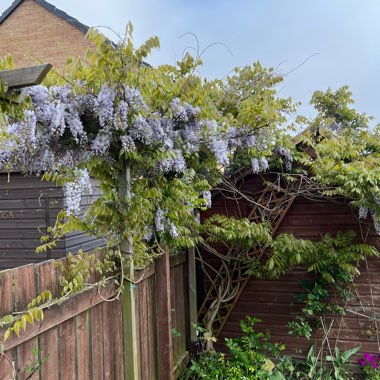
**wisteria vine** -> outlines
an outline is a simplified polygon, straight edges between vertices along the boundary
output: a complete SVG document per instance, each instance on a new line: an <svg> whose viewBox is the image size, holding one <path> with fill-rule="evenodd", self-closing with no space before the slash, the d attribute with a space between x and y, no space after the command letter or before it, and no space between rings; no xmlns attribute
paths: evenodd
<svg viewBox="0 0 380 380"><path fill-rule="evenodd" d="M139 90L125 85L120 89L104 84L97 94L91 91L79 92L72 86L68 85L47 87L40 85L23 90L22 97L30 101L21 120L9 118L6 128L7 138L0 152L0 167L9 171L16 169L31 173L67 173L63 180L66 202L66 216L78 217L81 213L81 196L92 191L90 176L97 179L97 173L93 169L93 162L102 162L121 171L126 164L139 169L134 171L133 184L148 179L151 188L164 181L173 181L185 191L178 199L192 221L189 225L174 211L176 205L166 205L163 195L153 202L148 222L143 229L143 241L148 244L165 234L174 241L184 234L190 235L198 221L192 210L211 207L211 190L214 178L224 174L235 151L252 149L258 140L252 133L200 117L200 109L176 97L171 101L167 110L161 113L150 111ZM267 157L252 158L252 168L255 173L269 169ZM136 191L132 183L132 202Z"/></svg>

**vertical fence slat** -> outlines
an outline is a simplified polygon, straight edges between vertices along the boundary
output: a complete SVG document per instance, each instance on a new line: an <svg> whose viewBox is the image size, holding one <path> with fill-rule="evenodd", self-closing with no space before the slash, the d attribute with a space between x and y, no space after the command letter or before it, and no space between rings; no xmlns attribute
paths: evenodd
<svg viewBox="0 0 380 380"><path fill-rule="evenodd" d="M189 281L187 264L186 262L181 265L182 287L181 292L182 290L182 297L180 297L181 306L180 308L179 317L181 321L181 343L182 353L185 353L190 347L190 333L191 325L190 320L189 297L189 291L188 287Z"/></svg>
<svg viewBox="0 0 380 380"><path fill-rule="evenodd" d="M35 277L35 264L30 264L13 270L13 277L15 285L15 307L16 311L20 311L24 310L29 302L34 298L36 294Z"/></svg>
<svg viewBox="0 0 380 380"><path fill-rule="evenodd" d="M41 380L48 378L55 379L53 378L58 378L59 370L59 361L58 338L58 328L55 327L40 335L39 339L41 352L40 354L41 358L48 356L47 360L41 369ZM54 261L48 261L38 265L38 294L49 289L52 293L53 297L56 297L58 293L58 281L56 273L56 269Z"/></svg>
<svg viewBox="0 0 380 380"><path fill-rule="evenodd" d="M197 341L197 336L196 329L194 326L197 322L197 294L196 273L196 269L195 248L190 248L188 251L188 256L187 269L188 299L189 311L188 316L190 348L191 352L195 352L195 345Z"/></svg>
<svg viewBox="0 0 380 380"><path fill-rule="evenodd" d="M177 303L176 296L177 292L175 291L179 285L177 282L176 270L176 266L174 266L170 268L170 277L171 291L170 295L171 299L171 310L172 322L171 326L172 330L176 332L177 333L173 335L177 335L178 329L177 318ZM177 360L178 346L178 338L177 336L173 336L172 338L173 342L173 365L175 366Z"/></svg>
<svg viewBox="0 0 380 380"><path fill-rule="evenodd" d="M140 285L139 316L138 318L140 322L140 345L141 347L140 351L141 355L140 356L141 378L148 378L149 374L148 357L149 343L147 337L147 311L146 313L147 305L147 281L143 281Z"/></svg>
<svg viewBox="0 0 380 380"><path fill-rule="evenodd" d="M78 379L90 379L89 356L90 351L89 348L89 327L88 312L80 313L76 318L76 340L77 344L76 357L77 363Z"/></svg>
<svg viewBox="0 0 380 380"><path fill-rule="evenodd" d="M113 306L113 302L103 302L102 307L103 305L103 344L104 356L103 354L104 379L114 379L114 368L113 363L114 353L113 330L112 322Z"/></svg>
<svg viewBox="0 0 380 380"><path fill-rule="evenodd" d="M12 363L14 359L12 350L11 350L4 352L3 356L0 353L0 380L8 380L13 378L13 365Z"/></svg>
<svg viewBox="0 0 380 380"><path fill-rule="evenodd" d="M12 281L12 270L8 270L6 271L0 272L0 290L1 288L0 295L0 317L8 314L12 312L13 310L13 304Z"/></svg>
<svg viewBox="0 0 380 380"><path fill-rule="evenodd" d="M146 280L148 287L147 311L148 329L149 354L149 378L153 379L157 378L156 370L157 364L155 352L155 348L157 344L156 335L156 321L157 321L154 310L154 306L156 303L155 294L154 279L153 275Z"/></svg>
<svg viewBox="0 0 380 380"><path fill-rule="evenodd" d="M103 347L103 336L102 313L102 304L99 304L91 309L91 318L92 330L91 334L92 354L92 361L91 359L92 367L92 380L99 380L103 379L103 354L104 356Z"/></svg>
<svg viewBox="0 0 380 380"><path fill-rule="evenodd" d="M120 380L124 379L123 355L123 342L122 319L122 311L121 304L118 300L113 303L113 310L114 314L113 315L114 337L115 359L115 379Z"/></svg>
<svg viewBox="0 0 380 380"><path fill-rule="evenodd" d="M168 253L166 252L156 260L156 297L157 321L159 321L160 325L157 331L158 369L159 380L169 380L173 379L173 353L172 330L172 317L171 298L170 275L170 266Z"/></svg>
<svg viewBox="0 0 380 380"><path fill-rule="evenodd" d="M70 319L61 324L59 329L60 345L60 368L61 380L74 380L76 376L75 375L75 335L74 320Z"/></svg>
<svg viewBox="0 0 380 380"><path fill-rule="evenodd" d="M13 311L13 303L12 280L12 273L11 269L6 271L0 272L0 316L7 315ZM12 361L13 363L13 354L11 350L4 352L4 355L0 355L0 380L10 380L13 376Z"/></svg>
<svg viewBox="0 0 380 380"><path fill-rule="evenodd" d="M13 271L13 278L16 285L15 288L15 307L16 311L22 311L26 309L27 305L36 295L35 270L35 264L31 264ZM17 348L17 373L20 380L24 379L29 375L24 370L29 361L33 358L32 352L35 347L38 346L38 338L33 338L21 344ZM32 376L33 380L39 378L39 372ZM27 334L27 332L22 332L22 334Z"/></svg>

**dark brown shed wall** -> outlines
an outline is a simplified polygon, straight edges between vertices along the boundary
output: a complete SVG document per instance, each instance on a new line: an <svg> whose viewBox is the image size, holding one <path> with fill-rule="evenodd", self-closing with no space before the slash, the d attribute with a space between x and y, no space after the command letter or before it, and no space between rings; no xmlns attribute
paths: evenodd
<svg viewBox="0 0 380 380"><path fill-rule="evenodd" d="M40 243L40 238L46 231L47 225L54 223L58 211L62 206L62 191L51 183L45 182L35 176L25 176L20 173L11 173L8 178L8 174L0 174L0 269L8 268L23 265L29 263L34 263L48 259L48 254L36 254L35 249ZM64 245L62 241L54 252L60 257L64 256Z"/></svg>
<svg viewBox="0 0 380 380"><path fill-rule="evenodd" d="M76 253L80 248L87 252L105 245L104 241L81 232L74 232L65 236L51 252L36 254L35 249L41 244L40 239L43 233L47 232L47 226L54 226L58 212L64 207L64 195L62 189L49 182L41 181L41 178L34 175L26 176L20 173L13 173L9 175L5 173L0 173L0 269L12 268L31 263L35 263L52 258L56 259L66 256L69 252ZM82 201L82 207L84 211L99 194L98 188L94 187L94 196L83 196Z"/></svg>
<svg viewBox="0 0 380 380"><path fill-rule="evenodd" d="M240 331L239 323L246 315L255 316L263 321L258 330L271 332L273 340L285 343L290 352L295 352L301 350L306 353L312 342L289 335L287 323L294 318L294 314L300 312L300 306L296 302L294 296L296 292L301 290L300 281L307 276L307 272L300 268L289 273L277 280L261 279L251 279L243 292L222 331L218 341L222 342L224 338L238 336ZM337 344L340 348L350 348L358 344L362 344L362 351L375 352L380 351L375 332L376 327L370 317L380 313L380 259L368 259L368 270L365 262L360 268L361 274L355 281L355 297L348 303L347 308L352 311L347 313L345 317L336 317L329 337L331 345ZM361 241L361 231L358 220L355 214L347 204L321 200L313 201L306 199L297 199L288 212L276 234L291 233L299 238L317 240L324 234L329 233L334 234L340 231L354 230L357 234L357 240ZM367 241L380 249L379 238L371 231ZM323 331L319 331L315 336L320 337ZM362 314L368 317L359 316L353 312ZM368 227L364 226L364 234Z"/></svg>

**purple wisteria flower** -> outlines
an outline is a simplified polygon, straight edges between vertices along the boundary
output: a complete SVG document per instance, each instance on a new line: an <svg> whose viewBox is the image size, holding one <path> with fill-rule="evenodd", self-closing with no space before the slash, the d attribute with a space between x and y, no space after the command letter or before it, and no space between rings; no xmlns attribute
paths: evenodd
<svg viewBox="0 0 380 380"><path fill-rule="evenodd" d="M98 114L100 126L104 126L108 123L112 123L113 119L114 111L114 103L116 95L114 89L110 87L106 84L104 84L101 89L96 100L95 106Z"/></svg>
<svg viewBox="0 0 380 380"><path fill-rule="evenodd" d="M124 93L125 99L128 105L137 111L147 109L147 106L143 99L142 95L138 89L129 87L130 86L125 86L124 89Z"/></svg>
<svg viewBox="0 0 380 380"><path fill-rule="evenodd" d="M165 229L164 223L165 217L165 213L163 210L159 209L158 209L155 214L154 223L155 221L155 230L160 233L163 233Z"/></svg>
<svg viewBox="0 0 380 380"><path fill-rule="evenodd" d="M120 102L117 106L116 110L114 114L114 125L115 129L125 130L128 126L129 107L127 103L123 101L120 101Z"/></svg>
<svg viewBox="0 0 380 380"><path fill-rule="evenodd" d="M177 238L179 235L176 225L168 218L167 217L166 222L167 222L169 235L173 238Z"/></svg>
<svg viewBox="0 0 380 380"><path fill-rule="evenodd" d="M284 160L285 168L286 171L290 172L292 169L293 160L293 156L291 154L289 149L283 147L280 147L276 148L276 153L280 155Z"/></svg>
<svg viewBox="0 0 380 380"><path fill-rule="evenodd" d="M66 205L66 211L68 216L73 215L79 215L82 196L85 192L92 193L92 188L88 171L85 169L77 169L74 171L75 179L73 182L70 182L65 185Z"/></svg>
<svg viewBox="0 0 380 380"><path fill-rule="evenodd" d="M148 145L152 143L152 139L153 135L152 128L146 118L144 118L140 113L134 122L133 121L132 127L130 130L130 135L134 140L138 140L146 145Z"/></svg>
<svg viewBox="0 0 380 380"><path fill-rule="evenodd" d="M172 157L164 159L160 161L159 162L159 170L165 173L171 172L171 171L179 173L181 173L185 172L187 168L185 160L182 154L181 150L176 149L172 153Z"/></svg>
<svg viewBox="0 0 380 380"><path fill-rule="evenodd" d="M259 162L260 170L263 171L267 171L269 169L269 165L268 161L266 157L261 157L263 158L260 158Z"/></svg>
<svg viewBox="0 0 380 380"><path fill-rule="evenodd" d="M211 208L212 204L212 199L211 192L209 191L203 191L202 194L202 198L205 199L205 207L207 208Z"/></svg>
<svg viewBox="0 0 380 380"><path fill-rule="evenodd" d="M260 170L260 166L259 161L257 158L252 158L251 161L252 171L254 174L258 174Z"/></svg>
<svg viewBox="0 0 380 380"><path fill-rule="evenodd" d="M362 204L359 209L359 219L366 219L368 217L369 209L365 207Z"/></svg>

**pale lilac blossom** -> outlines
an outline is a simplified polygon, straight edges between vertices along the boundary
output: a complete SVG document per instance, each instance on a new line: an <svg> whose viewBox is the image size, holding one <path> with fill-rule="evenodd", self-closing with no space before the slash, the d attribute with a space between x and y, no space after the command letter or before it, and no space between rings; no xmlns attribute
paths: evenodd
<svg viewBox="0 0 380 380"><path fill-rule="evenodd" d="M205 201L205 207L207 208L211 208L212 204L212 199L211 192L209 191L203 191L202 193L202 197Z"/></svg>
<svg viewBox="0 0 380 380"><path fill-rule="evenodd" d="M159 209L158 209L155 214L155 220L154 218L155 224L155 230L160 233L163 233L165 228L164 225L165 214L163 210Z"/></svg>
<svg viewBox="0 0 380 380"><path fill-rule="evenodd" d="M81 203L82 197L85 192L92 193L92 188L91 183L88 171L85 169L76 169L74 172L75 180L66 184L65 186L66 204L66 211L68 216L72 215L79 216L81 209Z"/></svg>
<svg viewBox="0 0 380 380"><path fill-rule="evenodd" d="M107 124L112 123L113 119L114 111L114 103L116 95L114 89L110 87L106 84L104 84L101 89L96 100L95 105L99 119L100 126L103 126Z"/></svg>

